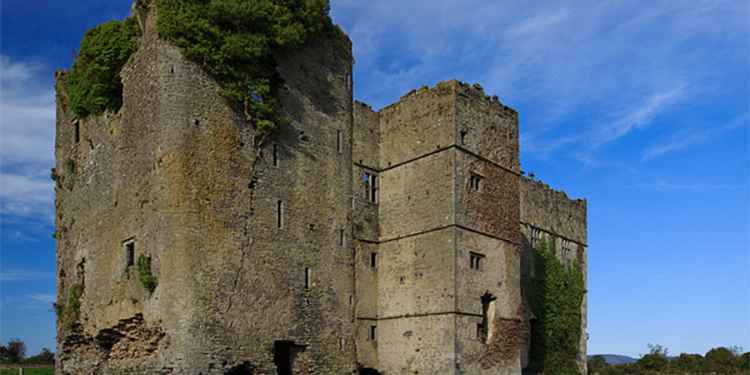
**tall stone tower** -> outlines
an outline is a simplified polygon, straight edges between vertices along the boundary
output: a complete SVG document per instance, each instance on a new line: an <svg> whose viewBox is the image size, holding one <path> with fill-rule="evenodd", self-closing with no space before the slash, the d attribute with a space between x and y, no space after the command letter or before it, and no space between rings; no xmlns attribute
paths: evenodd
<svg viewBox="0 0 750 375"><path fill-rule="evenodd" d="M299 50L278 55L279 73L286 83L280 93L283 113L293 121L258 147L253 132L220 95L219 85L155 32L154 8L139 16L143 32L137 51L123 69L123 107L117 112L77 120L69 110L64 71L57 75L56 203L57 213L58 304L67 312L58 322L58 373L67 374L519 374L528 363L529 327L535 323L525 300L523 282L535 278L530 246L544 238L559 238L559 257L586 265L586 204L521 175L519 163L518 114L475 86L449 81L411 92L379 112L352 100L352 60L350 40L339 33L326 33ZM158 281L152 291L142 281L140 259L150 259L149 271ZM579 363L585 371L585 341L582 337ZM585 329L585 302L581 326Z"/></svg>
<svg viewBox="0 0 750 375"><path fill-rule="evenodd" d="M365 363L388 374L413 373L448 374L456 373L487 374L505 370L511 374L520 369L519 351L511 348L504 352L503 345L495 345L493 354L487 351L487 344L499 343L501 332L494 328L522 326L520 280L518 121L517 112L484 95L482 90L450 80L409 94L376 114L363 104L355 105L354 154L355 176L367 185L376 177L377 201L366 194L358 196L356 212L368 214L355 218L355 238L357 242L357 306L358 332L367 332L359 347ZM379 134L378 143L372 142L371 134Z"/></svg>
<svg viewBox="0 0 750 375"><path fill-rule="evenodd" d="M56 152L58 179L56 194L58 240L58 301L65 306L78 289L81 294L77 321L59 323L58 372L65 374L154 373L194 374L299 373L336 374L356 372L353 314L349 302L354 292L351 244L351 131L352 127L351 44L345 36L334 33L322 35L304 48L278 57L285 86L280 94L283 110L292 121L261 148L255 148L252 128L244 124L220 94L220 86L198 67L183 57L179 49L159 38L155 30L154 9L140 20L144 28L137 51L123 69L124 103L119 112L76 120L68 109L64 72L59 74ZM159 284L152 293L141 285L137 261L142 255L151 259L151 269Z"/></svg>

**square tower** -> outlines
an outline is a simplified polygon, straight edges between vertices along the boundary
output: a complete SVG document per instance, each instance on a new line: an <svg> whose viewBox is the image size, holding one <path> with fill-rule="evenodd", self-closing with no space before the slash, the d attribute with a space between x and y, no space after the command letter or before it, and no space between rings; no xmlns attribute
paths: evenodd
<svg viewBox="0 0 750 375"><path fill-rule="evenodd" d="M359 342L364 364L390 374L416 370L422 373L495 373L500 368L520 371L520 352L511 345L506 351L498 338L502 327L521 326L519 199L518 118L515 111L484 95L481 89L453 81L439 83L435 88L413 91L376 114L363 105L355 106L354 144L355 176L361 176L363 182L377 175L379 194L374 201L361 203L363 210L377 211L377 226L369 226L355 218L355 238L369 237L356 250L377 254L377 264L358 261L357 277ZM377 151L366 141L356 141L377 133ZM488 354L488 346L499 353Z"/></svg>

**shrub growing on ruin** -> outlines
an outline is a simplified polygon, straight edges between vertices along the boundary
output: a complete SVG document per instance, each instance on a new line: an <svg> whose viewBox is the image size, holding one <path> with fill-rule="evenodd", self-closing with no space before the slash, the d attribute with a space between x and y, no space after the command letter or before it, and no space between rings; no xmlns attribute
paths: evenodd
<svg viewBox="0 0 750 375"><path fill-rule="evenodd" d="M137 262L138 276L140 281L144 288L150 292L154 291L158 283L156 278L153 274L151 268L151 258L144 255L139 255Z"/></svg>
<svg viewBox="0 0 750 375"><path fill-rule="evenodd" d="M259 140L281 124L288 122L280 113L278 91L283 83L277 72L277 63L274 53L284 49L298 48L308 41L312 35L335 28L330 20L328 0L156 0L158 12L157 27L160 36L179 46L187 58L195 62L222 85L222 92L258 131Z"/></svg>
<svg viewBox="0 0 750 375"><path fill-rule="evenodd" d="M61 317L63 326L70 328L74 325L79 322L80 318L81 301L84 291L84 286L79 283L72 285L69 290L67 302L62 310Z"/></svg>
<svg viewBox="0 0 750 375"><path fill-rule="evenodd" d="M543 242L534 252L537 275L532 284L531 305L538 322L533 327L532 332L531 365L536 370L547 374L566 375L576 375L580 373L577 362L581 335L581 308L585 289L584 284L583 273L577 265L566 266L555 255L553 242Z"/></svg>
<svg viewBox="0 0 750 375"><path fill-rule="evenodd" d="M113 21L102 24L88 31L81 42L79 53L67 79L67 91L69 96L71 108L75 115L81 118L91 115L100 114L107 110L118 111L122 104L122 87L120 72L123 66L137 48L137 37L139 33L139 28L136 21L132 17L122 21Z"/></svg>

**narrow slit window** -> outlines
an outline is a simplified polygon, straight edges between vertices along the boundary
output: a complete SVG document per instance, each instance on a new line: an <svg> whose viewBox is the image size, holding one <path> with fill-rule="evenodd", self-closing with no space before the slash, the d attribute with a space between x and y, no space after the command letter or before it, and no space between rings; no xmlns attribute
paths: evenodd
<svg viewBox="0 0 750 375"><path fill-rule="evenodd" d="M277 200L277 228L279 229L283 228L284 224L284 205L283 201L279 200L278 202Z"/></svg>
<svg viewBox="0 0 750 375"><path fill-rule="evenodd" d="M312 269L308 267L306 269L305 267L304 280L304 286L305 290L309 290L311 288L312 282Z"/></svg>
<svg viewBox="0 0 750 375"><path fill-rule="evenodd" d="M369 200L373 203L378 203L379 184L379 180L378 176L374 175L373 174L372 183L373 187L372 190L372 194Z"/></svg>
<svg viewBox="0 0 750 375"><path fill-rule="evenodd" d="M566 260L570 258L570 254L573 250L573 245L572 241L567 240L563 240L562 243L562 248L563 256Z"/></svg>
<svg viewBox="0 0 750 375"><path fill-rule="evenodd" d="M537 228L532 228L531 245L533 247L537 245L541 242L541 230Z"/></svg>
<svg viewBox="0 0 750 375"><path fill-rule="evenodd" d="M377 338L376 333L377 335L377 329L376 325L372 324L371 326L370 324L369 334L369 338L371 341L375 341Z"/></svg>
<svg viewBox="0 0 750 375"><path fill-rule="evenodd" d="M470 253L470 268L474 270L480 271L482 270L485 256L481 254L475 253L471 252L473 253Z"/></svg>
<svg viewBox="0 0 750 375"><path fill-rule="evenodd" d="M469 132L465 130L461 130L460 133L460 141L461 145L465 145L466 143L466 137L468 133Z"/></svg>
<svg viewBox="0 0 750 375"><path fill-rule="evenodd" d="M74 139L76 144L80 142L80 125L77 121L74 126Z"/></svg>
<svg viewBox="0 0 750 375"><path fill-rule="evenodd" d="M377 267L377 253L373 252L370 255L370 264L371 268L376 269Z"/></svg>
<svg viewBox="0 0 750 375"><path fill-rule="evenodd" d="M341 130L337 130L336 139L336 148L338 153L341 154L343 153L343 135Z"/></svg>
<svg viewBox="0 0 750 375"><path fill-rule="evenodd" d="M134 266L135 262L135 241L133 240L128 240L123 243L123 247L125 252L126 263L126 267Z"/></svg>
<svg viewBox="0 0 750 375"><path fill-rule="evenodd" d="M471 191L476 192L480 192L482 187L482 183L483 177L477 174L472 173L470 179L470 187Z"/></svg>
<svg viewBox="0 0 750 375"><path fill-rule="evenodd" d="M365 198L370 202L374 203L378 203L379 183L377 175L368 172L364 172L363 178Z"/></svg>
<svg viewBox="0 0 750 375"><path fill-rule="evenodd" d="M345 351L346 341L344 338L340 338L339 341L339 347L340 351Z"/></svg>
<svg viewBox="0 0 750 375"><path fill-rule="evenodd" d="M344 246L345 242L345 233L344 229L340 229L339 231L338 242L339 246Z"/></svg>
<svg viewBox="0 0 750 375"><path fill-rule="evenodd" d="M279 165L278 145L277 144L273 144L272 149L272 162L274 167L278 167Z"/></svg>

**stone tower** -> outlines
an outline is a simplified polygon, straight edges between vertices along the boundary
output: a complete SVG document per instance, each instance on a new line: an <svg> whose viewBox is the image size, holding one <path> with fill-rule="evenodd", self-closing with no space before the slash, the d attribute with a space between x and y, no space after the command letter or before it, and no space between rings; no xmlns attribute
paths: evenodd
<svg viewBox="0 0 750 375"><path fill-rule="evenodd" d="M366 213L363 217L355 217L355 238L358 243L357 296L357 307L358 331L376 330L376 338L368 337L359 347L365 363L388 374L410 373L414 370L429 374L469 373L473 374L498 373L498 367L509 371L520 369L518 353L496 353L502 363L490 364L485 342L492 342L497 322L520 322L520 269L518 119L516 112L483 94L480 90L453 80L407 94L400 102L375 113L363 104L355 105L354 153L355 177L368 183L366 175L376 176L379 193L376 201L359 195L355 212ZM379 134L379 142L372 142L372 133ZM477 335L488 336L484 343Z"/></svg>
<svg viewBox="0 0 750 375"><path fill-rule="evenodd" d="M123 107L117 112L77 120L68 108L64 71L57 75L56 193L58 304L80 303L75 321L58 323L58 372L62 374L417 374L520 374L527 357L529 316L524 311L522 280L533 275L533 266L524 260L530 245L542 235L566 239L561 257L577 258L586 269L586 205L520 175L517 113L474 87L453 80L415 91L378 112L352 100L352 61L350 41L343 34L325 34L301 49L278 57L285 85L280 97L284 113L292 120L260 148L254 144L254 134L219 94L219 85L154 31L154 11L140 16L143 31L138 50L123 69ZM140 280L138 260L147 257L158 284L152 292ZM585 338L581 341L581 366L585 369Z"/></svg>

